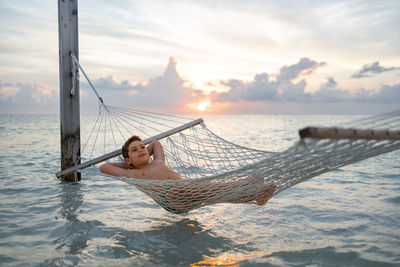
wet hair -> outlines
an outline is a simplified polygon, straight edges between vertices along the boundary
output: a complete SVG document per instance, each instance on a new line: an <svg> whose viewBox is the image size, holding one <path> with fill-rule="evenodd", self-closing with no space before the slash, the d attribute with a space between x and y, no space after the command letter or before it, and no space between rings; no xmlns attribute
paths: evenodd
<svg viewBox="0 0 400 267"><path fill-rule="evenodd" d="M129 147L130 143L134 142L135 141L142 141L142 139L138 136L134 135L132 136L128 139L127 140L122 147L121 152L123 157L125 158L129 158Z"/></svg>

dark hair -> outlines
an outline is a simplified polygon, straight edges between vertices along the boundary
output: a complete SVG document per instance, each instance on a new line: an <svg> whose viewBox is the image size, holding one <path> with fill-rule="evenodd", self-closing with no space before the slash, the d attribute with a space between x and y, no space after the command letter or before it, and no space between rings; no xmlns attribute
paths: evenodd
<svg viewBox="0 0 400 267"><path fill-rule="evenodd" d="M142 141L140 137L135 135L132 136L126 141L122 147L121 152L123 157L125 158L129 158L129 147L130 143L134 142L135 141Z"/></svg>

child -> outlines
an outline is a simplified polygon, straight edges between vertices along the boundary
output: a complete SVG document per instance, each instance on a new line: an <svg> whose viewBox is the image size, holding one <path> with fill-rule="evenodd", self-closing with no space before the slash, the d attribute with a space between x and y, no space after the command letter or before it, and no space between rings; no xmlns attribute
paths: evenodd
<svg viewBox="0 0 400 267"><path fill-rule="evenodd" d="M181 180L182 178L179 174L166 165L163 147L158 140L151 142L146 148L139 136L131 136L125 143L122 148L122 153L125 163L105 163L100 168L101 172L115 176L122 176L130 178L153 180ZM176 203L180 203L194 200L197 201L202 201L202 199L207 199L207 194L210 190L199 189L197 194L183 194L182 190L169 185L161 195L165 200L158 202L166 209L173 212L179 211L177 208L184 210L189 206L183 206ZM242 196L238 195L236 199L229 201L232 203L238 203L254 201L259 205L263 205L272 197L276 187L274 186L269 186L249 199L249 196ZM154 159L150 162L149 159L152 154ZM186 188L189 190L195 190L195 188ZM220 190L223 188L214 188L214 190ZM241 185L246 187L246 184Z"/></svg>
<svg viewBox="0 0 400 267"><path fill-rule="evenodd" d="M165 164L165 158L163 148L158 140L153 141L146 148L139 136L131 136L125 143L122 148L122 154L125 160L125 163L109 163L103 164L100 168L101 172L116 176L123 176L132 178L154 180L178 180L182 179L180 175ZM153 155L153 160L149 162L150 155Z"/></svg>

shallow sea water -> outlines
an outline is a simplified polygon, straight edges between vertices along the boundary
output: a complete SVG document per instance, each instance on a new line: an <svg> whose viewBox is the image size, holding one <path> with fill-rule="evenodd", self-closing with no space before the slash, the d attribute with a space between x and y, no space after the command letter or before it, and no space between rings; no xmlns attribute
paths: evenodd
<svg viewBox="0 0 400 267"><path fill-rule="evenodd" d="M100 175L84 175L79 183L64 183L56 178L55 173L60 169L59 126L58 116L22 116L1 115L0 120L0 266L287 266L400 266L400 172L399 151L372 158L325 174L295 186L278 194L264 207L248 204L220 204L202 208L183 215L177 215L166 212L148 197L129 184ZM297 129L312 124L339 124L359 117L339 116L220 115L205 117L206 124L217 134L235 143L259 149L280 151L292 145L297 139ZM83 124L92 118L82 117Z"/></svg>

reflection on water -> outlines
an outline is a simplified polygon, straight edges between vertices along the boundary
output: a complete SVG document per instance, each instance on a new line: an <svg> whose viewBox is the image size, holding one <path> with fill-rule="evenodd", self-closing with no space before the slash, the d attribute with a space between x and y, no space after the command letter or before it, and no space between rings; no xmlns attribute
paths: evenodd
<svg viewBox="0 0 400 267"><path fill-rule="evenodd" d="M122 246L125 250L132 252L140 252L148 254L152 256L155 262L161 262L173 265L178 264L186 264L199 261L203 259L203 255L216 255L225 250L235 247L232 240L216 234L210 229L205 227L196 220L186 218L175 222L158 225L147 231L141 232L133 232L127 233L124 237L119 240L118 244Z"/></svg>
<svg viewBox="0 0 400 267"><path fill-rule="evenodd" d="M236 258L233 254L228 261L226 253L221 259L220 255L227 251L245 251L247 248L242 245L236 245L233 240L227 238L216 234L210 229L205 228L196 220L186 218L173 222L164 222L152 227L151 229L143 231L128 230L117 227L108 227L104 224L98 221L92 221L84 222L77 220L71 222L67 222L60 236L54 242L58 244L57 250L64 252L67 257L54 259L45 262L52 263L60 262L77 264L84 258L86 263L88 257L102 258L105 263L111 262L116 259L126 259L129 263L140 265L144 263L157 265L161 263L165 266L175 266L179 264L197 266L206 262L212 263L240 261L245 258Z"/></svg>
<svg viewBox="0 0 400 267"><path fill-rule="evenodd" d="M204 267L219 266L223 266L236 267L241 266L246 262L248 262L255 258L257 258L261 257L264 253L262 251L258 252L254 252L245 254L239 253L223 253L223 254L216 257L205 256L203 260L190 264L191 267Z"/></svg>
<svg viewBox="0 0 400 267"><path fill-rule="evenodd" d="M150 263L156 265L161 263L165 266L187 265L198 266L217 266L221 264L228 265L251 258L243 256L248 252L249 248L242 244L236 244L232 239L215 233L212 229L201 224L198 220L184 217L165 217L160 220L153 220L148 229L134 230L129 230L121 227L109 226L97 220L82 221L79 216L82 212L84 194L79 183L64 183L61 187L60 199L61 205L60 215L66 220L63 226L56 229L52 235L57 251L65 255L46 260L46 264L53 264L57 265L87 263L89 258L103 259L105 264L111 263L116 259L124 259L131 264L141 265ZM235 251L242 254L231 253Z"/></svg>

